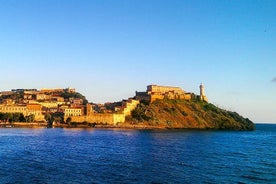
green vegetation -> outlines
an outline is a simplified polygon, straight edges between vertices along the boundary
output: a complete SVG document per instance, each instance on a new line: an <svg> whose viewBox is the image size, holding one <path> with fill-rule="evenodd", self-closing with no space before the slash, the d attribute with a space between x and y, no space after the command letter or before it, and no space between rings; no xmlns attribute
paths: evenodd
<svg viewBox="0 0 276 184"><path fill-rule="evenodd" d="M60 123L64 123L64 113L60 112L55 112L57 113L46 113L44 116L45 121L46 119L47 125L48 127L52 127L53 123L53 122Z"/></svg>
<svg viewBox="0 0 276 184"><path fill-rule="evenodd" d="M139 121L148 121L152 118L146 114L146 108L147 106L143 104L140 104L138 107L131 112L131 117L138 120Z"/></svg>
<svg viewBox="0 0 276 184"><path fill-rule="evenodd" d="M23 117L25 116L21 113L0 113L0 121L7 122L33 122L35 117L34 115L30 115Z"/></svg>
<svg viewBox="0 0 276 184"><path fill-rule="evenodd" d="M23 100L23 92L19 92L21 93L13 93L8 95L4 95L0 96L0 102L2 102L4 100L8 99L12 99L15 103L19 103L22 98Z"/></svg>
<svg viewBox="0 0 276 184"><path fill-rule="evenodd" d="M27 122L34 122L35 118L35 115L31 114L32 115L25 116L26 123Z"/></svg>
<svg viewBox="0 0 276 184"><path fill-rule="evenodd" d="M255 128L254 123L247 118L244 118L237 113L221 109L210 103L206 103L195 98L191 101L181 100L173 100L167 99L161 100L157 100L152 103L148 105L144 103L139 104L136 109L132 112L131 117L128 118L127 121L133 124L155 125L156 126L171 128L184 128L209 129L232 130L254 130Z"/></svg>
<svg viewBox="0 0 276 184"><path fill-rule="evenodd" d="M88 102L88 101L85 96L84 96L81 94L77 92L73 93L66 92L62 92L60 95L65 99L74 98L78 98L83 100L83 104L87 104Z"/></svg>

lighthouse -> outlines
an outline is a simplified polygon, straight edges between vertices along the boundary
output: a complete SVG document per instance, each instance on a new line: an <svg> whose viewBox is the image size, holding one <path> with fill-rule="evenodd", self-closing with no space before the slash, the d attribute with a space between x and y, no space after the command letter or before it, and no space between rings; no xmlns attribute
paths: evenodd
<svg viewBox="0 0 276 184"><path fill-rule="evenodd" d="M204 85L201 83L199 87L200 89L200 100L207 102L208 102L208 100L206 96L205 95Z"/></svg>

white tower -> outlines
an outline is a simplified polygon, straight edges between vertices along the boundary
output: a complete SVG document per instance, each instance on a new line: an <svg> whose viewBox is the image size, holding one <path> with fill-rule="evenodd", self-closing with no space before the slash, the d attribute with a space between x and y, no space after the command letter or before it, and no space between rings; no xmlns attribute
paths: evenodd
<svg viewBox="0 0 276 184"><path fill-rule="evenodd" d="M200 96L205 96L204 87L205 86L201 83L199 87L200 87Z"/></svg>
<svg viewBox="0 0 276 184"><path fill-rule="evenodd" d="M200 99L204 101L208 102L208 100L206 96L205 97L204 85L201 83L199 87L200 89Z"/></svg>

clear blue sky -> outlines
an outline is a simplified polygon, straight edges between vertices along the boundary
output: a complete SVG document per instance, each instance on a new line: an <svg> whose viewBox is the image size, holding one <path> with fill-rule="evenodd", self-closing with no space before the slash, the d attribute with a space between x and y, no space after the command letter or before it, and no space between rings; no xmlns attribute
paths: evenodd
<svg viewBox="0 0 276 184"><path fill-rule="evenodd" d="M210 102L223 108L234 111L257 122L276 122L276 1L257 0L210 0L115 0L0 0L0 91L16 88L37 88L74 87L86 96L90 101L97 102L116 101L133 96L136 91L145 91L148 84L172 85L182 87L185 91L199 93L199 84L203 82Z"/></svg>

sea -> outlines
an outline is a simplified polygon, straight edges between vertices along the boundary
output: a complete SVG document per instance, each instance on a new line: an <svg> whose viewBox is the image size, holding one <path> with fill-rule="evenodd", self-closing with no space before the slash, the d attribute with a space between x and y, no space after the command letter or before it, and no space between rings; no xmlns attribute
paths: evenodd
<svg viewBox="0 0 276 184"><path fill-rule="evenodd" d="M37 183L45 184L60 183L146 183L152 184L165 183L276 183L276 124L256 124L256 131L238 131L162 130L103 129L92 128L88 129L71 129L53 128L49 129L5 128L0 129L0 184Z"/></svg>

